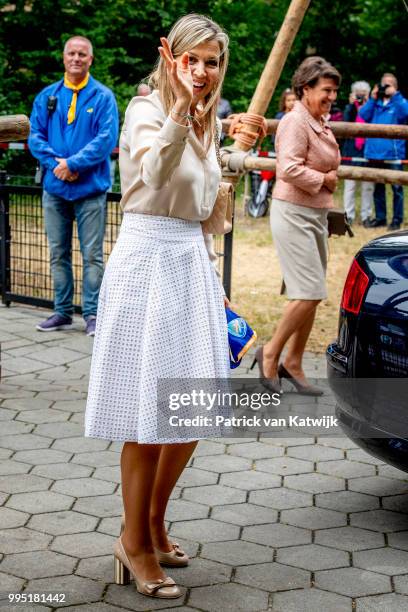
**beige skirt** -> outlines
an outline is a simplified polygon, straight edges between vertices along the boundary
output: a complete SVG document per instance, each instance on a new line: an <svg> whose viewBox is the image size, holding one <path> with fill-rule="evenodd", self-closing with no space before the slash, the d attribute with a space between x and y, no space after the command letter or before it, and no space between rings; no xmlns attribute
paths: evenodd
<svg viewBox="0 0 408 612"><path fill-rule="evenodd" d="M273 198L270 215L271 231L280 262L286 293L289 299L317 300L327 298L326 279L325 280L328 255L327 209L308 207Z"/></svg>

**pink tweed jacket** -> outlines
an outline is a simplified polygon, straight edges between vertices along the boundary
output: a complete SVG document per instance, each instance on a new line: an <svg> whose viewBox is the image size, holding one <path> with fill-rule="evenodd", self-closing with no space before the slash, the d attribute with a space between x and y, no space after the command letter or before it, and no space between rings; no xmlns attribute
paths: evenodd
<svg viewBox="0 0 408 612"><path fill-rule="evenodd" d="M277 161L276 182L273 192L273 198L287 201L296 204L314 208L332 208L334 205L332 193L323 184L324 174L332 170L336 170L340 163L340 156L339 147L329 126L316 120L301 102L297 101L293 109L282 118L278 126L275 142Z"/></svg>

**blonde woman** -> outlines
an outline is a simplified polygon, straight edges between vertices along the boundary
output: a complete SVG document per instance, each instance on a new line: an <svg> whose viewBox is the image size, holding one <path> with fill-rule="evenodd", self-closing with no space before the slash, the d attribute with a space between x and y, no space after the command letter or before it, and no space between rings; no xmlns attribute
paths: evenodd
<svg viewBox="0 0 408 612"><path fill-rule="evenodd" d="M138 592L152 597L175 598L181 595L180 589L162 570L161 565L186 566L189 558L167 535L164 522L166 507L172 491L197 444L197 438L164 439L157 416L157 384L159 379L226 378L229 374L228 343L223 291L211 261L214 257L210 241L204 239L200 223L211 215L221 176L215 149L216 111L228 60L228 37L217 24L203 16L193 14L181 18L173 27L167 38L161 38L158 64L150 79L152 94L133 98L127 109L120 141L120 155L123 219L120 235L107 265L100 295L86 415L86 436L123 441L121 460L122 490L125 515L123 532L115 545L115 581L124 584L132 573Z"/></svg>

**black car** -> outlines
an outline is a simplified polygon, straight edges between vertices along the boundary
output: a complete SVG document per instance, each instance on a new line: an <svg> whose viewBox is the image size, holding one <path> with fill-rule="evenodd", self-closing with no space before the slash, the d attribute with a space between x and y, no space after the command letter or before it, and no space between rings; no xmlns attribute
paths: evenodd
<svg viewBox="0 0 408 612"><path fill-rule="evenodd" d="M340 309L338 337L327 349L328 380L336 399L336 415L344 432L367 452L399 468L408 472L408 231L398 231L372 240L361 249L354 258L345 283Z"/></svg>

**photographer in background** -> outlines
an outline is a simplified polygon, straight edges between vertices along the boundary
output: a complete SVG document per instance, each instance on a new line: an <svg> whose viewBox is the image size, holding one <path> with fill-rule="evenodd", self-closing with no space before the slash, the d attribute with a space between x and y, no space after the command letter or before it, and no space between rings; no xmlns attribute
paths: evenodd
<svg viewBox="0 0 408 612"><path fill-rule="evenodd" d="M361 209L360 214L363 227L370 227L371 220L370 218L372 207L374 186L373 182L344 179L344 207L349 223L353 223L355 218L355 201L356 189L359 183L361 184ZM345 122L363 122L363 120L358 114L359 109L367 102L370 94L370 85L365 81L357 81L351 84L351 91L349 97L349 104L345 107L343 117ZM349 138L345 140L342 149L342 153L343 157L354 158L362 158L364 154L365 139L360 137L355 138ZM366 166L366 162L350 160L345 159L342 163L345 165L360 166Z"/></svg>
<svg viewBox="0 0 408 612"><path fill-rule="evenodd" d="M364 121L375 124L404 124L408 118L408 102L398 90L397 78L392 73L385 73L381 79L381 83L374 86L370 98L364 106L360 109L359 114ZM364 156L369 159L371 166L385 169L400 170L404 169L401 162L405 154L405 140L377 138L367 138L364 150ZM385 184L377 183L374 190L374 198L376 217L371 223L371 227L386 226L386 197ZM403 186L392 184L393 196L393 216L388 229L393 230L399 229L403 220Z"/></svg>

